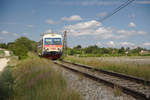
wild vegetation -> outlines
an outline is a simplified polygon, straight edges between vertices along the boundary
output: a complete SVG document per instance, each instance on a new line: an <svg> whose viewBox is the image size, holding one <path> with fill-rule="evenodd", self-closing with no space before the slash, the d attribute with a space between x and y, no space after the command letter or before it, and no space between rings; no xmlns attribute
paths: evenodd
<svg viewBox="0 0 150 100"><path fill-rule="evenodd" d="M5 43L0 43L0 48L4 48L7 49L7 44Z"/></svg>
<svg viewBox="0 0 150 100"><path fill-rule="evenodd" d="M69 48L68 46L67 53L68 55L72 55L77 56L75 55L82 57L105 57L109 56L107 57L114 56L112 57L121 56L150 56L150 50L147 50L149 49L139 47L132 49L130 47L124 48L126 47L116 48L101 48L96 45L92 45L84 48L81 47L81 45L78 45L73 48ZM27 58L27 54L29 51L32 52L36 52L37 50L37 45L38 43L26 37L21 37L17 39L14 42L10 42L6 44L4 43L0 43L0 48L8 49L13 52L13 54L19 57L19 59L22 59Z"/></svg>
<svg viewBox="0 0 150 100"><path fill-rule="evenodd" d="M103 56L101 57L114 56L150 56L150 50L145 49L145 48L138 47L134 49L130 49L129 47L125 48L126 47L116 48L101 48L96 45L90 46L83 48L82 49L81 45L78 45L73 48L68 48L68 55L77 55L81 57L99 57Z"/></svg>
<svg viewBox="0 0 150 100"><path fill-rule="evenodd" d="M31 40L26 37L21 37L12 42L7 43L9 44L2 43L0 44L0 48L2 48L10 50L11 55L10 60L7 67L0 73L0 100L80 100L81 98L79 94L70 89L68 89L66 82L61 75L61 73L57 73L52 67L54 66L52 62L49 60L43 58L39 58L36 54L37 46L37 42ZM3 54L3 51L0 51L1 54Z"/></svg>
<svg viewBox="0 0 150 100"><path fill-rule="evenodd" d="M0 48L4 48L9 50L13 52L13 54L19 57L19 59L22 59L27 58L28 55L26 54L30 51L31 52L36 52L37 48L37 42L31 40L26 37L21 37L17 39L13 42L9 42L8 44L2 43L0 44Z"/></svg>
<svg viewBox="0 0 150 100"><path fill-rule="evenodd" d="M77 57L69 56L64 59L67 60L68 60L75 63L79 63L88 65L93 66L97 68L111 71L122 73L129 75L135 76L137 77L144 78L146 80L150 80L150 63L146 63L140 64L136 62L128 62L130 61L124 62L120 60L118 61L110 61L114 59L115 58L110 58L109 62L108 60L105 60L106 58L109 59L108 57L99 58L95 57ZM121 59L120 57L117 59ZM127 58L122 58L125 59Z"/></svg>
<svg viewBox="0 0 150 100"><path fill-rule="evenodd" d="M10 50L12 55L11 59L7 66L1 74L0 72L0 100L80 100L81 98L78 94L71 90L67 88L67 85L65 81L62 77L60 73L55 72L55 70L51 67L54 66L52 62L45 59L40 58L34 55L35 52L36 54L37 46L37 42L31 40L26 37L20 37L13 42L7 43L9 44L1 43L0 44L0 48L2 48ZM89 46L85 48L83 48L79 45L73 48L68 48L68 52L67 50L68 55L72 55L67 57L62 57L66 60L72 61L73 62L85 64L89 65L94 66L101 69L113 71L131 75L143 78L147 80L150 80L150 64L146 64L140 65L135 63L111 62L106 61L97 59L97 57L107 57L113 56L111 57L122 56L149 56L150 54L150 50L145 49L140 47L133 49L121 47L122 48L101 48L95 45L93 46ZM116 89L115 93L120 95L120 90ZM142 54L141 51L146 51L146 53ZM1 54L3 54L3 51L0 51Z"/></svg>
<svg viewBox="0 0 150 100"><path fill-rule="evenodd" d="M11 64L4 69L0 76L0 100L80 100L80 98L79 94L78 94L72 90L67 88L67 86L66 82L61 75L61 73L57 73L53 68L52 66L54 66L52 62L46 59L40 58L36 56L32 53L29 53L30 57L29 55L28 58L24 60L20 60L18 64L15 66L10 66Z"/></svg>
<svg viewBox="0 0 150 100"><path fill-rule="evenodd" d="M0 50L0 57L3 57L5 53L4 54L4 50Z"/></svg>

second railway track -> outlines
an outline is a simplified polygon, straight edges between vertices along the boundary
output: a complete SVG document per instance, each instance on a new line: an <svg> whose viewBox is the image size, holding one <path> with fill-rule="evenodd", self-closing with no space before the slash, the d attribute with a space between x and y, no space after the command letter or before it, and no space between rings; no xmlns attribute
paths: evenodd
<svg viewBox="0 0 150 100"><path fill-rule="evenodd" d="M113 88L115 86L119 87L122 91L123 92L127 94L131 95L136 98L140 100L150 100L150 81L145 81L145 80L133 77L122 74L112 72L101 70L84 65L78 64L73 63L65 61L56 61L55 63L62 66L63 67L75 72L79 73L89 78L98 82L102 82L109 86Z"/></svg>

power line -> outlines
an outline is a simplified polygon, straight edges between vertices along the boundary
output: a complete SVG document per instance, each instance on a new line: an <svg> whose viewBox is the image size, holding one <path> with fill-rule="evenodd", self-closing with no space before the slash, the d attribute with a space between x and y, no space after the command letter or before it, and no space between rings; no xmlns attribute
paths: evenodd
<svg viewBox="0 0 150 100"><path fill-rule="evenodd" d="M127 6L135 0L127 0L127 1L115 9L114 11L107 15L103 18L99 20L101 22L105 20L113 15L122 9Z"/></svg>

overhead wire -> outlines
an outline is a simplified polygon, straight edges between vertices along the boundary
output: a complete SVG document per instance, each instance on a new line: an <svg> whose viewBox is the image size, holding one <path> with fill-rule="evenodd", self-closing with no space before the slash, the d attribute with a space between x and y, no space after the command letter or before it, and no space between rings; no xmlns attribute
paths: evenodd
<svg viewBox="0 0 150 100"><path fill-rule="evenodd" d="M114 10L114 11L107 15L103 18L99 20L97 20L101 22L112 16L119 11L127 6L134 1L136 0L127 0L126 2L122 4Z"/></svg>

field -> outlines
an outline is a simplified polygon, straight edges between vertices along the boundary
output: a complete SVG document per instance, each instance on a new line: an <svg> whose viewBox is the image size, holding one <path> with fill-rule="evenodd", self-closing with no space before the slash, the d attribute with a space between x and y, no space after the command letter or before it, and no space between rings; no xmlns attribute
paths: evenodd
<svg viewBox="0 0 150 100"><path fill-rule="evenodd" d="M6 67L3 71L0 76L0 100L79 100L81 99L79 94L74 91L70 89L68 89L66 82L61 75L61 73L57 73L53 68L53 63L50 61L46 59L40 58L30 53L30 54L28 58L24 60L19 60L16 64L18 65L14 66L10 66L13 63L17 61L17 57L13 57L14 60L14 58L16 59L9 63L9 66Z"/></svg>
<svg viewBox="0 0 150 100"><path fill-rule="evenodd" d="M69 56L64 59L67 60L68 60L72 62L84 64L94 66L100 69L102 69L116 72L123 73L125 74L134 76L142 78L146 80L150 80L150 58L149 56L145 57L139 57L141 56L135 57L77 57Z"/></svg>

